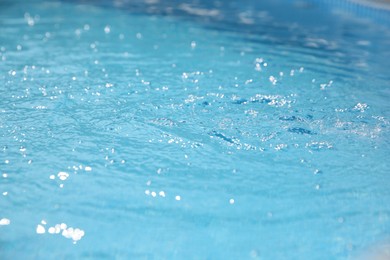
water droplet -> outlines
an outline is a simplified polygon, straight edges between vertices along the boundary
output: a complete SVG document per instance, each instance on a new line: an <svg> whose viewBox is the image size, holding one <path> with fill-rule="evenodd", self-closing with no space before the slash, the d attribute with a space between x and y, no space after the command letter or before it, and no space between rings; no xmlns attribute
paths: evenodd
<svg viewBox="0 0 390 260"><path fill-rule="evenodd" d="M39 234L44 234L45 233L45 229L44 226L43 226L39 224L40 225L37 225L36 229L36 233Z"/></svg>
<svg viewBox="0 0 390 260"><path fill-rule="evenodd" d="M274 76L270 76L269 79L269 80L274 86L275 84L276 86L277 80Z"/></svg>
<svg viewBox="0 0 390 260"><path fill-rule="evenodd" d="M0 226L3 225L9 225L10 224L10 220L6 218L2 218L0 221Z"/></svg>
<svg viewBox="0 0 390 260"><path fill-rule="evenodd" d="M56 175L58 176L60 180L64 181L65 180L69 177L69 174L66 172L60 172Z"/></svg>
<svg viewBox="0 0 390 260"><path fill-rule="evenodd" d="M50 227L48 230L48 233L53 234L55 233L55 228L54 227Z"/></svg>
<svg viewBox="0 0 390 260"><path fill-rule="evenodd" d="M197 45L195 41L192 41L191 43L191 47L192 49L196 48Z"/></svg>
<svg viewBox="0 0 390 260"><path fill-rule="evenodd" d="M322 173L322 171L318 169L315 169L314 172L315 175Z"/></svg>

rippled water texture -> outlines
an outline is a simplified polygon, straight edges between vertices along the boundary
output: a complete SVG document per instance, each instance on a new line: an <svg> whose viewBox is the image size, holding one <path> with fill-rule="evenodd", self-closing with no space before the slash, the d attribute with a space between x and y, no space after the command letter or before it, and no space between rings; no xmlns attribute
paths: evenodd
<svg viewBox="0 0 390 260"><path fill-rule="evenodd" d="M304 2L282 1L200 2L154 1L114 1L114 5L103 1L0 1L0 259L76 259L85 258L130 259L247 259L343 259L356 256L387 239L390 233L389 124L390 68L390 26L379 19L380 15L369 17L341 6L335 9L318 1Z"/></svg>

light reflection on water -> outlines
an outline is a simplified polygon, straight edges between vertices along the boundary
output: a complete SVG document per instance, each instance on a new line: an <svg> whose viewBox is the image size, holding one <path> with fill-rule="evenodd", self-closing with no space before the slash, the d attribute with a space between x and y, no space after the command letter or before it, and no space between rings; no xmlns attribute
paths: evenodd
<svg viewBox="0 0 390 260"><path fill-rule="evenodd" d="M389 28L376 23L321 10L315 5L291 5L291 16L284 16L278 1L251 6L251 2L236 4L183 3L175 9L152 9L160 2L132 3L116 1L113 8L102 3L35 2L6 4L0 11L0 140L1 146L0 249L5 258L29 258L39 247L40 253L31 257L180 258L188 257L211 258L347 258L386 238L390 225L388 201L389 107L388 45L390 38Z"/></svg>

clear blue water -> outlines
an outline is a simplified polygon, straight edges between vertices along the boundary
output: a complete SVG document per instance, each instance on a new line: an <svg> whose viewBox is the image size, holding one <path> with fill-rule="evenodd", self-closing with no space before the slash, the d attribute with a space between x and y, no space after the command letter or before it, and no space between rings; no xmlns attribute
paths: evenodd
<svg viewBox="0 0 390 260"><path fill-rule="evenodd" d="M99 259L351 259L388 239L390 234L390 134L389 130L390 104L390 26L376 19L381 16L364 17L341 7L333 8L315 1L306 3L289 1L208 3L141 1L88 2L68 1L1 1L0 9L0 259Z"/></svg>

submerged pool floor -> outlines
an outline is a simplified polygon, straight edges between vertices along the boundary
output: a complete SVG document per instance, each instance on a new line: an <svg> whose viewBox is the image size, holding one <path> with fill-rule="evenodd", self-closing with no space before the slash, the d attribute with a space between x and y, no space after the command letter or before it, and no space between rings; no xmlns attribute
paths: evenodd
<svg viewBox="0 0 390 260"><path fill-rule="evenodd" d="M306 5L287 2L289 15L282 15L279 1L255 4L250 1L217 8L184 2L176 8L157 9L153 0L133 6L124 1L120 7L74 1L2 1L0 9L0 259L76 259L85 258L130 259L342 259L358 257L371 247L389 240L390 230L390 125L390 77L388 72L390 52L390 27L369 19L359 19L350 13L322 9L314 4Z"/></svg>

